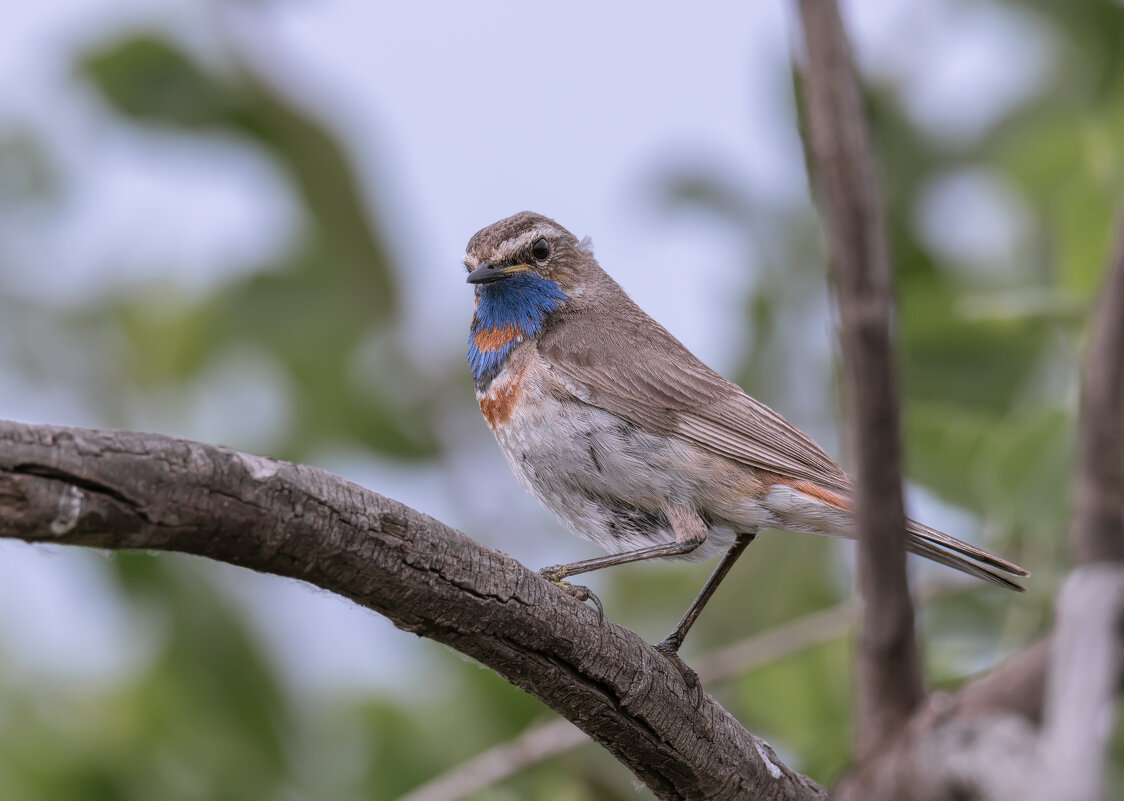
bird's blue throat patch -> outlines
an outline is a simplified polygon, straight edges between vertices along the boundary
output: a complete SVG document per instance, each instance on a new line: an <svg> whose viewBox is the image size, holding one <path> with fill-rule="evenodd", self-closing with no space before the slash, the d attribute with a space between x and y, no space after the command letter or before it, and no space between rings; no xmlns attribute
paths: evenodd
<svg viewBox="0 0 1124 801"><path fill-rule="evenodd" d="M519 342L536 336L540 331L548 314L562 306L568 298L555 281L546 280L531 270L477 287L477 306L468 339L469 347L467 357L477 389L483 388L500 372L507 357Z"/></svg>

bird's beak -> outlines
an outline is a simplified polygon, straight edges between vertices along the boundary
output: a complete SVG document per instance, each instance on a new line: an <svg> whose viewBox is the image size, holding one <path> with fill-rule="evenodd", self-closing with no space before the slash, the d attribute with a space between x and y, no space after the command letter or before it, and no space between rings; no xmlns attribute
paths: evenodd
<svg viewBox="0 0 1124 801"><path fill-rule="evenodd" d="M467 275L466 281L471 284L484 284L493 282L517 273L527 271L532 269L528 264L520 264L498 267L488 261L484 261Z"/></svg>

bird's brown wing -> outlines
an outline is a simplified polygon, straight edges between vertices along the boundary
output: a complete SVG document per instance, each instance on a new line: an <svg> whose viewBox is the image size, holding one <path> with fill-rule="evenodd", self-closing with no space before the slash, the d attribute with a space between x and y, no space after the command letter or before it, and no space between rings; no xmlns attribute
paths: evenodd
<svg viewBox="0 0 1124 801"><path fill-rule="evenodd" d="M681 437L710 451L746 465L785 477L806 480L826 489L848 495L852 484L844 472L812 439L771 410L710 369L628 299L621 295L612 308L570 312L556 320L538 337L538 350L549 366L578 399L604 409L650 432Z"/></svg>
<svg viewBox="0 0 1124 801"><path fill-rule="evenodd" d="M790 479L801 479L844 496L832 505L847 505L853 486L847 475L813 440L773 411L712 371L629 300L623 309L614 303L613 313L571 312L549 328L538 338L538 351L573 397L611 412L627 421L653 433L679 436L728 459ZM1021 576L1029 575L1025 569L976 547L907 518L908 548L922 556L1012 589L1024 589L994 570Z"/></svg>

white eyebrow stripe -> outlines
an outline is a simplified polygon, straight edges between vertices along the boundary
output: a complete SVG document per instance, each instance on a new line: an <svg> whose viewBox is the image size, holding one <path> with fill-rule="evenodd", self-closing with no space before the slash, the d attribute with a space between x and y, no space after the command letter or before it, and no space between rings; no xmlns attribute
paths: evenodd
<svg viewBox="0 0 1124 801"><path fill-rule="evenodd" d="M503 261L520 252L537 239L548 236L556 236L563 232L555 226L544 223L515 237L504 240L498 246L493 260L498 262Z"/></svg>

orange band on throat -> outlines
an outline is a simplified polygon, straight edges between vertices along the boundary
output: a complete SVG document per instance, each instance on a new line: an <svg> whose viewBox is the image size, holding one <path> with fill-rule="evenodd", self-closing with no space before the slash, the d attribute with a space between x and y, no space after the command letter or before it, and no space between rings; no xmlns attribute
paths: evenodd
<svg viewBox="0 0 1124 801"><path fill-rule="evenodd" d="M497 350L509 344L519 336L520 330L518 326L510 325L500 328L492 328L475 333L473 340L476 347L482 351L492 351Z"/></svg>

